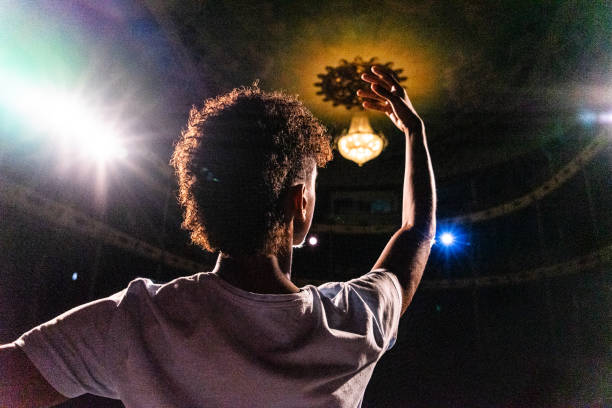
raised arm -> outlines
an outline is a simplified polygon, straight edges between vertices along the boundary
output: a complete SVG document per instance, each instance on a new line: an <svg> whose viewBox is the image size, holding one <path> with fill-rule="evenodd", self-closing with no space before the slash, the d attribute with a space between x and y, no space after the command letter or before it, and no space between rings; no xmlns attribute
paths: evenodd
<svg viewBox="0 0 612 408"><path fill-rule="evenodd" d="M358 95L364 99L363 105L365 109L376 110L385 113L406 136L405 170L403 191L402 224L400 228L391 238L372 269L386 268L396 275L403 289L402 315L409 305L420 282L436 233L436 198L434 174L428 150L424 124L414 109L406 92L391 73L378 67L372 67L372 73L363 74L362 79L371 84L370 89L365 91L358 91Z"/></svg>
<svg viewBox="0 0 612 408"><path fill-rule="evenodd" d="M4 345L0 345L0 407L48 407L56 405L68 399L56 391L42 376L37 369L30 361L24 352L13 343Z"/></svg>

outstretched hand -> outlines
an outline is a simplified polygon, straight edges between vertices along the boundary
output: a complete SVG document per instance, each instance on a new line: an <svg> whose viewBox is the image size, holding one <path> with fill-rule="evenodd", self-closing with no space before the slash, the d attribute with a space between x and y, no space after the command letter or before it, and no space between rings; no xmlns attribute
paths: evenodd
<svg viewBox="0 0 612 408"><path fill-rule="evenodd" d="M377 66L373 66L370 71L362 74L361 79L370 84L370 89L357 91L357 95L364 100L362 106L367 110L373 110L383 112L388 116L398 129L407 134L418 134L422 132L423 128L423 122L416 112L406 92L392 73L381 67Z"/></svg>

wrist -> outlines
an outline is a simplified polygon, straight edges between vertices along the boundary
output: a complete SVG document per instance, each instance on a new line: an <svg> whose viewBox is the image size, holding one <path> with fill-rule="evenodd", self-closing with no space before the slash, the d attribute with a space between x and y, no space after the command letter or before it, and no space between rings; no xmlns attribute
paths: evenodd
<svg viewBox="0 0 612 408"><path fill-rule="evenodd" d="M404 134L409 138L421 137L425 137L425 127L423 122L420 118L416 117L414 121L407 126L404 127Z"/></svg>

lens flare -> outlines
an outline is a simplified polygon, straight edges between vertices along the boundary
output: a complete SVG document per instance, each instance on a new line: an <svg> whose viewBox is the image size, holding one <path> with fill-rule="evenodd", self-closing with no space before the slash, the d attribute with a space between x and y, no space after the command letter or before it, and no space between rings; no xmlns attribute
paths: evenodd
<svg viewBox="0 0 612 408"><path fill-rule="evenodd" d="M0 106L12 115L17 117L33 129L52 138L64 146L73 146L82 154L99 161L122 158L126 156L127 151L121 142L117 126L100 112L93 103L75 93L45 83L41 83L31 79L22 78L17 73L0 71L0 89L4 89L0 94Z"/></svg>
<svg viewBox="0 0 612 408"><path fill-rule="evenodd" d="M455 236L450 233L446 232L441 235L440 240L441 241L443 245L448 246L452 245L455 241Z"/></svg>

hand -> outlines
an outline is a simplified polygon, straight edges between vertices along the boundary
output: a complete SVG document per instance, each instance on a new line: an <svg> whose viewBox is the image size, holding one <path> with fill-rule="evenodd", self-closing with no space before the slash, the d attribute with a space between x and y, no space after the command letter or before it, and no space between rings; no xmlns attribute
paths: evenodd
<svg viewBox="0 0 612 408"><path fill-rule="evenodd" d="M367 110L373 110L383 112L388 116L398 129L407 134L418 134L422 132L424 128L423 122L416 112L405 90L401 86L393 74L380 66L373 66L371 69L372 73L367 72L361 75L361 79L371 84L369 90L358 90L357 95L365 100L361 105Z"/></svg>

